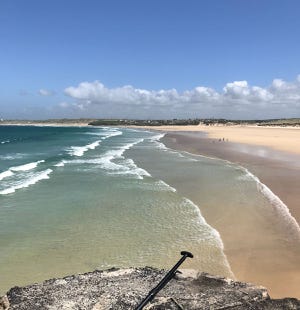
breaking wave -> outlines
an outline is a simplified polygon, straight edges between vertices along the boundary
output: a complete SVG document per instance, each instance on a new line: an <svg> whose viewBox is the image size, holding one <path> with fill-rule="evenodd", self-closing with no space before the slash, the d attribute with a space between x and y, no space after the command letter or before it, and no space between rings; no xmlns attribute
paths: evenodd
<svg viewBox="0 0 300 310"><path fill-rule="evenodd" d="M159 187L159 189L163 190L167 190L172 192L176 192L177 190L173 187L161 180L160 180L157 182L156 183Z"/></svg>
<svg viewBox="0 0 300 310"><path fill-rule="evenodd" d="M98 140L92 143L88 144L84 146L71 146L71 147L67 149L68 153L72 156L76 156L79 157L83 156L85 152L89 150L94 149L99 146L102 141L103 140L116 136L122 135L123 134L122 132L117 130L113 130L113 131L102 132L96 133L87 133L90 134L100 136L102 136L101 140Z"/></svg>
<svg viewBox="0 0 300 310"><path fill-rule="evenodd" d="M12 171L8 170L6 171L5 171L1 173L0 174L0 180L4 180L2 179L12 176L14 173Z"/></svg>
<svg viewBox="0 0 300 310"><path fill-rule="evenodd" d="M56 167L63 167L65 164L65 160L63 160L54 165Z"/></svg>
<svg viewBox="0 0 300 310"><path fill-rule="evenodd" d="M10 143L10 140L3 140L5 141L1 141L0 144L3 144Z"/></svg>
<svg viewBox="0 0 300 310"><path fill-rule="evenodd" d="M101 142L101 140L98 140L90 144L83 146L71 146L68 151L71 156L76 156L80 157L84 155L85 152L91 149L95 149Z"/></svg>
<svg viewBox="0 0 300 310"><path fill-rule="evenodd" d="M110 150L106 152L102 155L100 157L84 159L72 160L67 160L63 161L63 164L67 163L72 164L92 164L96 165L107 172L108 174L132 176L142 180L146 176L151 176L147 171L143 169L138 167L132 159L123 157L125 151L130 149L135 145L140 143L144 141L144 139L139 139L135 141L124 145L116 149ZM62 161L61 164L62 167Z"/></svg>
<svg viewBox="0 0 300 310"><path fill-rule="evenodd" d="M39 161L33 162L26 164L18 166L12 167L11 167L8 169L15 172L18 171L26 171L31 170L37 167L39 163L45 162L45 160L41 160Z"/></svg>
<svg viewBox="0 0 300 310"><path fill-rule="evenodd" d="M43 171L31 174L31 175L24 180L16 182L15 184L10 187L0 191L0 195L5 195L13 193L17 190L20 189L28 187L35 184L41 180L48 179L49 179L49 174L54 170L48 169Z"/></svg>
<svg viewBox="0 0 300 310"><path fill-rule="evenodd" d="M248 177L255 181L257 185L257 189L267 198L273 207L274 209L280 216L282 218L288 223L289 227L294 233L295 236L298 240L300 237L300 229L299 225L296 220L291 214L289 209L288 208L280 198L276 195L263 183L259 180L259 178L254 175L247 169L243 167L240 168L245 171L247 177Z"/></svg>
<svg viewBox="0 0 300 310"><path fill-rule="evenodd" d="M190 209L194 214L194 218L196 222L199 226L200 227L206 226L208 229L207 233L201 236L210 241L211 243L215 243L217 247L221 249L222 251L223 259L223 263L230 272L231 273L230 277L234 279L235 277L228 262L227 258L224 252L224 245L222 241L221 237L218 231L207 223L205 219L202 215L199 207L190 200L189 199L184 197L183 200L183 207L191 207Z"/></svg>
<svg viewBox="0 0 300 310"><path fill-rule="evenodd" d="M46 162L43 160L39 160L41 161L32 162L27 164L16 166L11 167L7 170L1 173L0 174L0 180L2 180L6 178L10 177L14 175L14 172L27 171L31 170L37 167L39 163Z"/></svg>

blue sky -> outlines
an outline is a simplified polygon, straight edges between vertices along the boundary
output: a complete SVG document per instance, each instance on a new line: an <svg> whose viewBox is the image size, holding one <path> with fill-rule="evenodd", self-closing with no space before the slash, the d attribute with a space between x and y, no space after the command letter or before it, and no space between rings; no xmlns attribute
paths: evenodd
<svg viewBox="0 0 300 310"><path fill-rule="evenodd" d="M100 117L172 118L189 117L265 118L274 117L300 117L300 0L205 0L180 1L176 0L83 1L73 0L48 1L32 0L0 0L0 118Z"/></svg>

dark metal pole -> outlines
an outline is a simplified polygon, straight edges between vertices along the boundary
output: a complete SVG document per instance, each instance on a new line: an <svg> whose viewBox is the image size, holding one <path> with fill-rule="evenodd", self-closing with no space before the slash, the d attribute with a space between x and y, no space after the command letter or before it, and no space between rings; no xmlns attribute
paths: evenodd
<svg viewBox="0 0 300 310"><path fill-rule="evenodd" d="M184 261L187 257L192 258L193 258L193 254L189 252L185 251L182 251L181 253L182 257L180 259L174 266L167 274L158 284L156 287L151 290L148 294L142 301L135 309L136 310L142 310L145 305L149 302L153 300L157 293L174 277L178 268Z"/></svg>

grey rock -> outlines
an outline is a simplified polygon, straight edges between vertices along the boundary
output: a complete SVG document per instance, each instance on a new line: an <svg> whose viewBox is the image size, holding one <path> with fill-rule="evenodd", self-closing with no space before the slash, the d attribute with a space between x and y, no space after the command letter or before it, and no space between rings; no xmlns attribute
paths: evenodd
<svg viewBox="0 0 300 310"><path fill-rule="evenodd" d="M23 310L47 309L51 310L58 309L91 309L95 310L134 309L137 305L147 294L165 275L167 271L146 267L145 268L113 269L102 271L97 270L93 272L44 281L40 284L35 284L24 287L15 287L9 290L6 295L0 299L0 310L13 309ZM182 274L178 275L168 283L164 289L160 291L153 301L143 309L147 310L170 309L198 309L219 310L228 309L232 310L249 309L300 309L300 301L292 298L274 300L270 298L265 288L246 283L238 282L225 278L211 275L183 270Z"/></svg>

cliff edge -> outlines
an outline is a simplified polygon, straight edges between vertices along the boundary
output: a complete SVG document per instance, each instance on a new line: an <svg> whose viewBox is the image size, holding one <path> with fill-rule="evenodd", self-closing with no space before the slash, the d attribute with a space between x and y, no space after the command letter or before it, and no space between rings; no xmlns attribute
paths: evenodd
<svg viewBox="0 0 300 310"><path fill-rule="evenodd" d="M97 270L92 272L55 279L47 280L40 284L35 284L24 287L15 287L9 290L5 296L0 299L0 310L7 309L29 310L42 309L90 309L97 310L120 309L133 309L162 278L167 271L146 267L145 268L113 269L102 271ZM293 298L274 300L270 298L265 288L246 283L238 282L225 278L189 270L183 270L182 274L177 274L157 296L151 304L147 305L144 309L206 309L215 310L228 309L232 310L247 309L300 309L300 301Z"/></svg>

